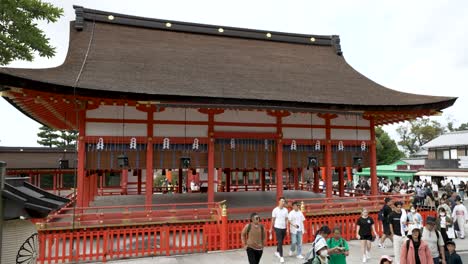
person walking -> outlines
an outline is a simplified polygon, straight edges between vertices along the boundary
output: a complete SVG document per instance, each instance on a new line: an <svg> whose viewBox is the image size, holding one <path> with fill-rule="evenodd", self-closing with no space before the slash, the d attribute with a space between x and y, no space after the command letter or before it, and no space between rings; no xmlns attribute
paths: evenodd
<svg viewBox="0 0 468 264"><path fill-rule="evenodd" d="M266 244L266 237L264 225L260 224L260 216L256 213L252 213L250 217L250 223L245 226L241 233L241 238L243 246L246 250L249 262L249 264L259 264L263 253L263 249Z"/></svg>
<svg viewBox="0 0 468 264"><path fill-rule="evenodd" d="M371 258L370 253L372 242L378 236L375 230L374 221L368 214L368 211L365 207L362 211L361 216L357 221L356 226L356 236L361 242L361 248L363 257L361 262L365 263ZM371 235L374 234L374 237Z"/></svg>
<svg viewBox="0 0 468 264"><path fill-rule="evenodd" d="M284 197L280 197L278 201L278 206L273 210L272 215L272 219L270 229L269 231L271 235L274 227L277 243L277 249L274 255L280 259L280 263L284 263L283 250L283 242L285 238L287 233L288 211L284 206L286 201Z"/></svg>
<svg viewBox="0 0 468 264"><path fill-rule="evenodd" d="M446 251L447 264L461 264L463 263L460 256L456 253L455 248L456 250L456 245L454 241L449 241L447 244L447 253Z"/></svg>
<svg viewBox="0 0 468 264"><path fill-rule="evenodd" d="M407 215L408 225L408 234L411 234L412 229L415 228L422 228L423 224L423 220L421 214L417 212L417 210L413 205L410 209L410 213L409 211Z"/></svg>
<svg viewBox="0 0 468 264"><path fill-rule="evenodd" d="M459 190L459 195L461 198L462 204L465 198L465 193L466 185L464 181L460 181L460 183L458 187L460 188L458 188Z"/></svg>
<svg viewBox="0 0 468 264"><path fill-rule="evenodd" d="M436 229L439 231L442 236L445 246L446 247L448 241L452 240L455 236L453 228L453 222L452 218L448 215L447 216L445 208L441 207L440 206L438 213L438 215L436 221ZM451 234L449 235L449 230ZM447 248L444 249L447 250Z"/></svg>
<svg viewBox="0 0 468 264"><path fill-rule="evenodd" d="M379 239L379 243L378 247L381 248L385 248L385 240L388 238L393 243L390 230L389 216L392 211L391 205L392 201L390 197L386 197L384 200L385 204L381 210L381 219L383 227L383 234L380 240Z"/></svg>
<svg viewBox="0 0 468 264"><path fill-rule="evenodd" d="M304 259L302 252L302 238L305 231L304 224L305 218L303 214L299 209L298 201L297 203L296 201L292 203L293 210L289 211L288 219L290 226L291 248L290 246L289 256L293 255L297 247L296 257L299 259Z"/></svg>
<svg viewBox="0 0 468 264"><path fill-rule="evenodd" d="M434 264L439 264L441 263L446 264L445 252L444 247L444 243L441 233L436 230L435 226L436 222L436 218L432 216L428 216L426 220L426 224L424 228L423 226L421 240L427 243L432 255Z"/></svg>
<svg viewBox="0 0 468 264"><path fill-rule="evenodd" d="M404 242L401 249L400 262L402 264L433 264L433 259L427 243L421 240L421 229L418 227L414 227L411 232L411 235L408 235L408 239Z"/></svg>
<svg viewBox="0 0 468 264"><path fill-rule="evenodd" d="M394 203L395 207L393 212L389 215L390 227L391 235L393 239L394 256L400 256L400 253L405 233L404 228L404 223L407 219L406 212L402 208L402 202L398 201ZM400 258L396 257L394 261L397 264L399 264Z"/></svg>
<svg viewBox="0 0 468 264"><path fill-rule="evenodd" d="M349 246L346 240L342 238L341 234L341 230L338 226L333 229L333 237L328 239L327 241L327 245L329 249L336 249L337 252L333 254L330 254L330 263L335 264L346 264L346 258L349 254Z"/></svg>
<svg viewBox="0 0 468 264"><path fill-rule="evenodd" d="M458 233L460 238L463 239L465 238L465 225L468 215L467 209L466 209L465 205L462 204L461 197L457 196L459 197L456 197L456 205L453 210L452 214L452 218L455 224L455 222L456 222L458 226Z"/></svg>

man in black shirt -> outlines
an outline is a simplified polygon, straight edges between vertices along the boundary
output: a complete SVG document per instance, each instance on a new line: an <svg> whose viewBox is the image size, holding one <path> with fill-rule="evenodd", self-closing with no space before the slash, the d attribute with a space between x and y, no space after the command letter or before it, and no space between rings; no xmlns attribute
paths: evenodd
<svg viewBox="0 0 468 264"><path fill-rule="evenodd" d="M391 235L390 228L389 216L392 211L391 204L392 202L390 197L386 197L384 200L385 204L383 208L383 218L382 222L383 226L383 234L379 242L379 248L385 248L384 244L386 239L389 238L393 243L393 239Z"/></svg>
<svg viewBox="0 0 468 264"><path fill-rule="evenodd" d="M398 201L397 200L394 204L395 206L394 210L389 216L390 229L391 237L393 238L393 242L394 254L396 256L400 256L401 247L403 242L403 238L404 232L402 226L402 219L406 219L406 213L402 208L402 202ZM400 259L397 257L395 259L395 264L399 264Z"/></svg>

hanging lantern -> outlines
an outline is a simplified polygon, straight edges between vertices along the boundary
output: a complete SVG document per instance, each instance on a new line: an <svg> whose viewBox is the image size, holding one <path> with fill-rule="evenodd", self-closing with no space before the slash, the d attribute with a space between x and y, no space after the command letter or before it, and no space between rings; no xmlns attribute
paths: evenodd
<svg viewBox="0 0 468 264"><path fill-rule="evenodd" d="M344 151L344 146L343 141L339 141L338 146L338 151Z"/></svg>
<svg viewBox="0 0 468 264"><path fill-rule="evenodd" d="M321 147L321 143L320 140L317 140L315 145L315 149L316 151L320 151Z"/></svg>
<svg viewBox="0 0 468 264"><path fill-rule="evenodd" d="M60 159L59 162L59 169L69 169L69 160L65 159Z"/></svg>
<svg viewBox="0 0 468 264"><path fill-rule="evenodd" d="M165 149L169 150L170 148L170 139L168 138L164 138L163 141L163 150L167 150Z"/></svg>
<svg viewBox="0 0 468 264"><path fill-rule="evenodd" d="M128 157L126 154L121 154L123 155L119 155L117 159L118 159L118 164L120 168L124 168L129 166L129 162Z"/></svg>
<svg viewBox="0 0 468 264"><path fill-rule="evenodd" d="M98 143L96 145L96 150L103 150L104 148L104 142L102 137L98 139Z"/></svg>
<svg viewBox="0 0 468 264"><path fill-rule="evenodd" d="M311 156L309 156L308 159L307 165L307 169L312 168L318 167L318 161L317 157Z"/></svg>
<svg viewBox="0 0 468 264"><path fill-rule="evenodd" d="M367 147L366 144L365 140L364 142L363 140L361 143L361 151L365 151Z"/></svg>
<svg viewBox="0 0 468 264"><path fill-rule="evenodd" d="M295 140L292 140L290 148L292 151L296 151L297 149L297 144Z"/></svg>
<svg viewBox="0 0 468 264"><path fill-rule="evenodd" d="M362 157L353 157L353 166L356 170L358 172L362 172L362 166L361 168L362 162Z"/></svg>
<svg viewBox="0 0 468 264"><path fill-rule="evenodd" d="M184 168L189 168L191 163L191 159L188 157L181 157L180 159L181 163L181 167Z"/></svg>
<svg viewBox="0 0 468 264"><path fill-rule="evenodd" d="M232 138L230 142L230 149L233 150L236 148L235 139Z"/></svg>
<svg viewBox="0 0 468 264"><path fill-rule="evenodd" d="M137 141L135 137L132 137L130 140L130 144L129 149L134 149L136 150L137 145Z"/></svg>
<svg viewBox="0 0 468 264"><path fill-rule="evenodd" d="M195 138L192 146L192 150L198 150L199 148L199 142L198 138Z"/></svg>

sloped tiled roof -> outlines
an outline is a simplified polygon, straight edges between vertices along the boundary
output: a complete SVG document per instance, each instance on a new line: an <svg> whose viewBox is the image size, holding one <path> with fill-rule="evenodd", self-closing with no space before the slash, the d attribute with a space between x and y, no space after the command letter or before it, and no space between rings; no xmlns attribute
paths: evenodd
<svg viewBox="0 0 468 264"><path fill-rule="evenodd" d="M423 145L423 148L427 149L431 148L448 147L459 146L463 146L468 145L468 130L465 130L461 131L457 131L444 134Z"/></svg>

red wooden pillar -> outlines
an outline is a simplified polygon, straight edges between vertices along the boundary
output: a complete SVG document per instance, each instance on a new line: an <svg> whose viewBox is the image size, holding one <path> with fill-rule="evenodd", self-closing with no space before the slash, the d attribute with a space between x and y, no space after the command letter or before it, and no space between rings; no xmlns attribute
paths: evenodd
<svg viewBox="0 0 468 264"><path fill-rule="evenodd" d="M332 168L333 164L332 159L332 153L331 130L331 119L335 118L338 116L335 114L319 114L319 117L324 118L325 120L326 135L325 154L325 167L326 181L325 179L326 185L326 197L328 198L332 198L333 194Z"/></svg>
<svg viewBox="0 0 468 264"><path fill-rule="evenodd" d="M84 189L86 188L85 183L85 149L86 151L84 138L85 136L85 125L86 127L85 118L85 111L81 110L78 114L78 128L79 132L78 147L78 153L77 160L78 158L77 167L77 196L77 207L84 207Z"/></svg>
<svg viewBox="0 0 468 264"><path fill-rule="evenodd" d="M146 183L145 188L146 186L145 195L145 204L147 207L152 205L153 191L153 148L152 137L149 137L148 140L147 144L146 163Z"/></svg>
<svg viewBox="0 0 468 264"><path fill-rule="evenodd" d="M208 137L208 196L207 194L208 199L208 203L213 203L214 201L214 172L215 162L214 158L215 146L215 140L213 136L214 134L214 115L213 113L209 113L208 118L208 132L209 136Z"/></svg>
<svg viewBox="0 0 468 264"><path fill-rule="evenodd" d="M83 205L84 207L88 207L89 203L89 192L90 190L89 181L90 183L89 178L90 176L85 172L84 182L83 199Z"/></svg>
<svg viewBox="0 0 468 264"><path fill-rule="evenodd" d="M344 197L344 167L340 167L338 168L339 170L339 182L338 180L339 188L339 195L340 197Z"/></svg>
<svg viewBox="0 0 468 264"><path fill-rule="evenodd" d="M126 195L127 194L128 180L128 170L127 168L123 168L121 172L121 193L122 195Z"/></svg>
<svg viewBox="0 0 468 264"><path fill-rule="evenodd" d="M225 204L222 205L221 223L220 242L221 242L220 249L223 251L228 249L228 235L229 231L228 226L228 222L227 209Z"/></svg>
<svg viewBox="0 0 468 264"><path fill-rule="evenodd" d="M352 168L350 167L346 167L347 175L348 182L349 181L353 181L352 170Z"/></svg>
<svg viewBox="0 0 468 264"><path fill-rule="evenodd" d="M294 170L294 189L297 190L299 189L299 170L300 169L296 168Z"/></svg>
<svg viewBox="0 0 468 264"><path fill-rule="evenodd" d="M374 120L371 116L370 121L370 137L371 142L369 147L370 149L370 167L371 187L371 195L374 195L373 196L378 194L378 187L377 172L376 168L377 164L376 150L375 129L375 125Z"/></svg>
<svg viewBox="0 0 468 264"><path fill-rule="evenodd" d="M142 192L142 173L140 169L138 169L136 170L137 176L137 192L139 196Z"/></svg>
<svg viewBox="0 0 468 264"><path fill-rule="evenodd" d="M283 145L282 140L280 137L278 140L277 138L276 155L276 197L278 201L280 199L279 198L283 196Z"/></svg>
<svg viewBox="0 0 468 264"><path fill-rule="evenodd" d="M52 190L53 188L53 193L55 193L57 189L57 173L54 173L53 176L53 185Z"/></svg>
<svg viewBox="0 0 468 264"><path fill-rule="evenodd" d="M182 189L183 177L183 169L179 169L178 178L178 184L177 189L178 187L177 191L178 193L182 193ZM189 170L188 168L187 171Z"/></svg>
<svg viewBox="0 0 468 264"><path fill-rule="evenodd" d="M313 167L314 178L313 181L314 181L313 184L313 192L315 193L319 193L320 191L319 186L320 182L319 173L319 167Z"/></svg>
<svg viewBox="0 0 468 264"><path fill-rule="evenodd" d="M261 171L261 190L264 191L265 191L265 177L266 179L265 174L266 172L264 168Z"/></svg>

